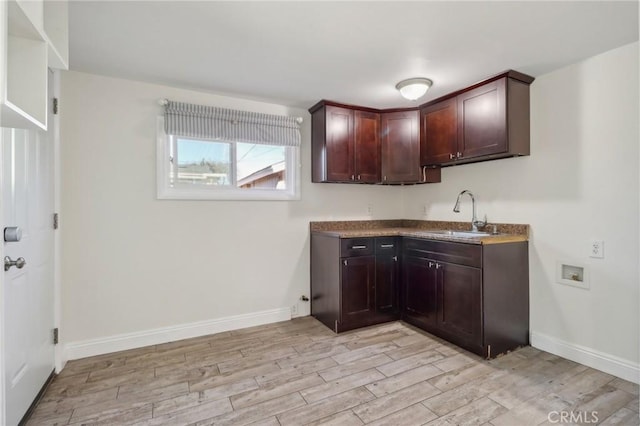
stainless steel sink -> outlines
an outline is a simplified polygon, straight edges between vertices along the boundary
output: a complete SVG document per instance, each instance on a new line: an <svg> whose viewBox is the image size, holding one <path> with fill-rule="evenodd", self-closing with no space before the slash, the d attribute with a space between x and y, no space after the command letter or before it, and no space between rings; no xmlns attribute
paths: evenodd
<svg viewBox="0 0 640 426"><path fill-rule="evenodd" d="M470 238L475 237L490 236L491 234L486 232L474 231L465 231L443 230L429 230L428 233L436 234L453 236L458 237L465 237Z"/></svg>

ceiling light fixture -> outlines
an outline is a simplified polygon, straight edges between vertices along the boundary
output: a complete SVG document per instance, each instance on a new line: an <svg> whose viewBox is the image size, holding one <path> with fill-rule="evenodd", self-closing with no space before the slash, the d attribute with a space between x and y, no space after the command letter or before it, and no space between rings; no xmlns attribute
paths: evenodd
<svg viewBox="0 0 640 426"><path fill-rule="evenodd" d="M399 90L400 94L405 98L409 100L416 100L423 96L432 85L433 84L432 80L425 78L410 78L412 79L407 79L400 82L396 85L396 89Z"/></svg>

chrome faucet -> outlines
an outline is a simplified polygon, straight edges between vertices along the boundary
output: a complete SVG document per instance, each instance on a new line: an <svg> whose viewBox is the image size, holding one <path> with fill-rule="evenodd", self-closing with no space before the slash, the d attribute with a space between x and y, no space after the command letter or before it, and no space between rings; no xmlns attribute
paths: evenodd
<svg viewBox="0 0 640 426"><path fill-rule="evenodd" d="M482 227L486 226L487 220L485 215L484 221L477 220L476 213L475 199L472 193L468 190L464 190L459 193L455 205L453 209L454 212L459 213L460 211L460 199L462 195L467 194L471 197L472 203L472 221L471 223L473 232L478 232L478 226Z"/></svg>

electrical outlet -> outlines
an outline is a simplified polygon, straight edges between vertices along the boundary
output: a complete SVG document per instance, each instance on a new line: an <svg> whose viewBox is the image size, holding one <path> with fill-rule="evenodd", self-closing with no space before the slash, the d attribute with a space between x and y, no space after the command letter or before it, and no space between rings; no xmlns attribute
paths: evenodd
<svg viewBox="0 0 640 426"><path fill-rule="evenodd" d="M593 258L604 258L604 241L598 240L592 240L590 246L590 252L589 256Z"/></svg>
<svg viewBox="0 0 640 426"><path fill-rule="evenodd" d="M297 303L291 306L291 313L292 317L297 315L298 313L298 305Z"/></svg>

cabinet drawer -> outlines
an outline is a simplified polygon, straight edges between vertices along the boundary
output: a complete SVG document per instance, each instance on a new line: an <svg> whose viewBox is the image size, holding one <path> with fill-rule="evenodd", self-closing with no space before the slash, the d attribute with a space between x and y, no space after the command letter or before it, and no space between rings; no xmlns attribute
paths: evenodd
<svg viewBox="0 0 640 426"><path fill-rule="evenodd" d="M398 237L376 237L375 240L375 254L382 254L395 255L398 253L399 241Z"/></svg>
<svg viewBox="0 0 640 426"><path fill-rule="evenodd" d="M480 245L430 240L422 239L404 238L404 255L414 256L432 259L438 261L475 267L481 267L482 263L482 246Z"/></svg>
<svg viewBox="0 0 640 426"><path fill-rule="evenodd" d="M340 257L350 257L359 256L370 255L374 254L374 238L347 238L340 241L341 246Z"/></svg>

